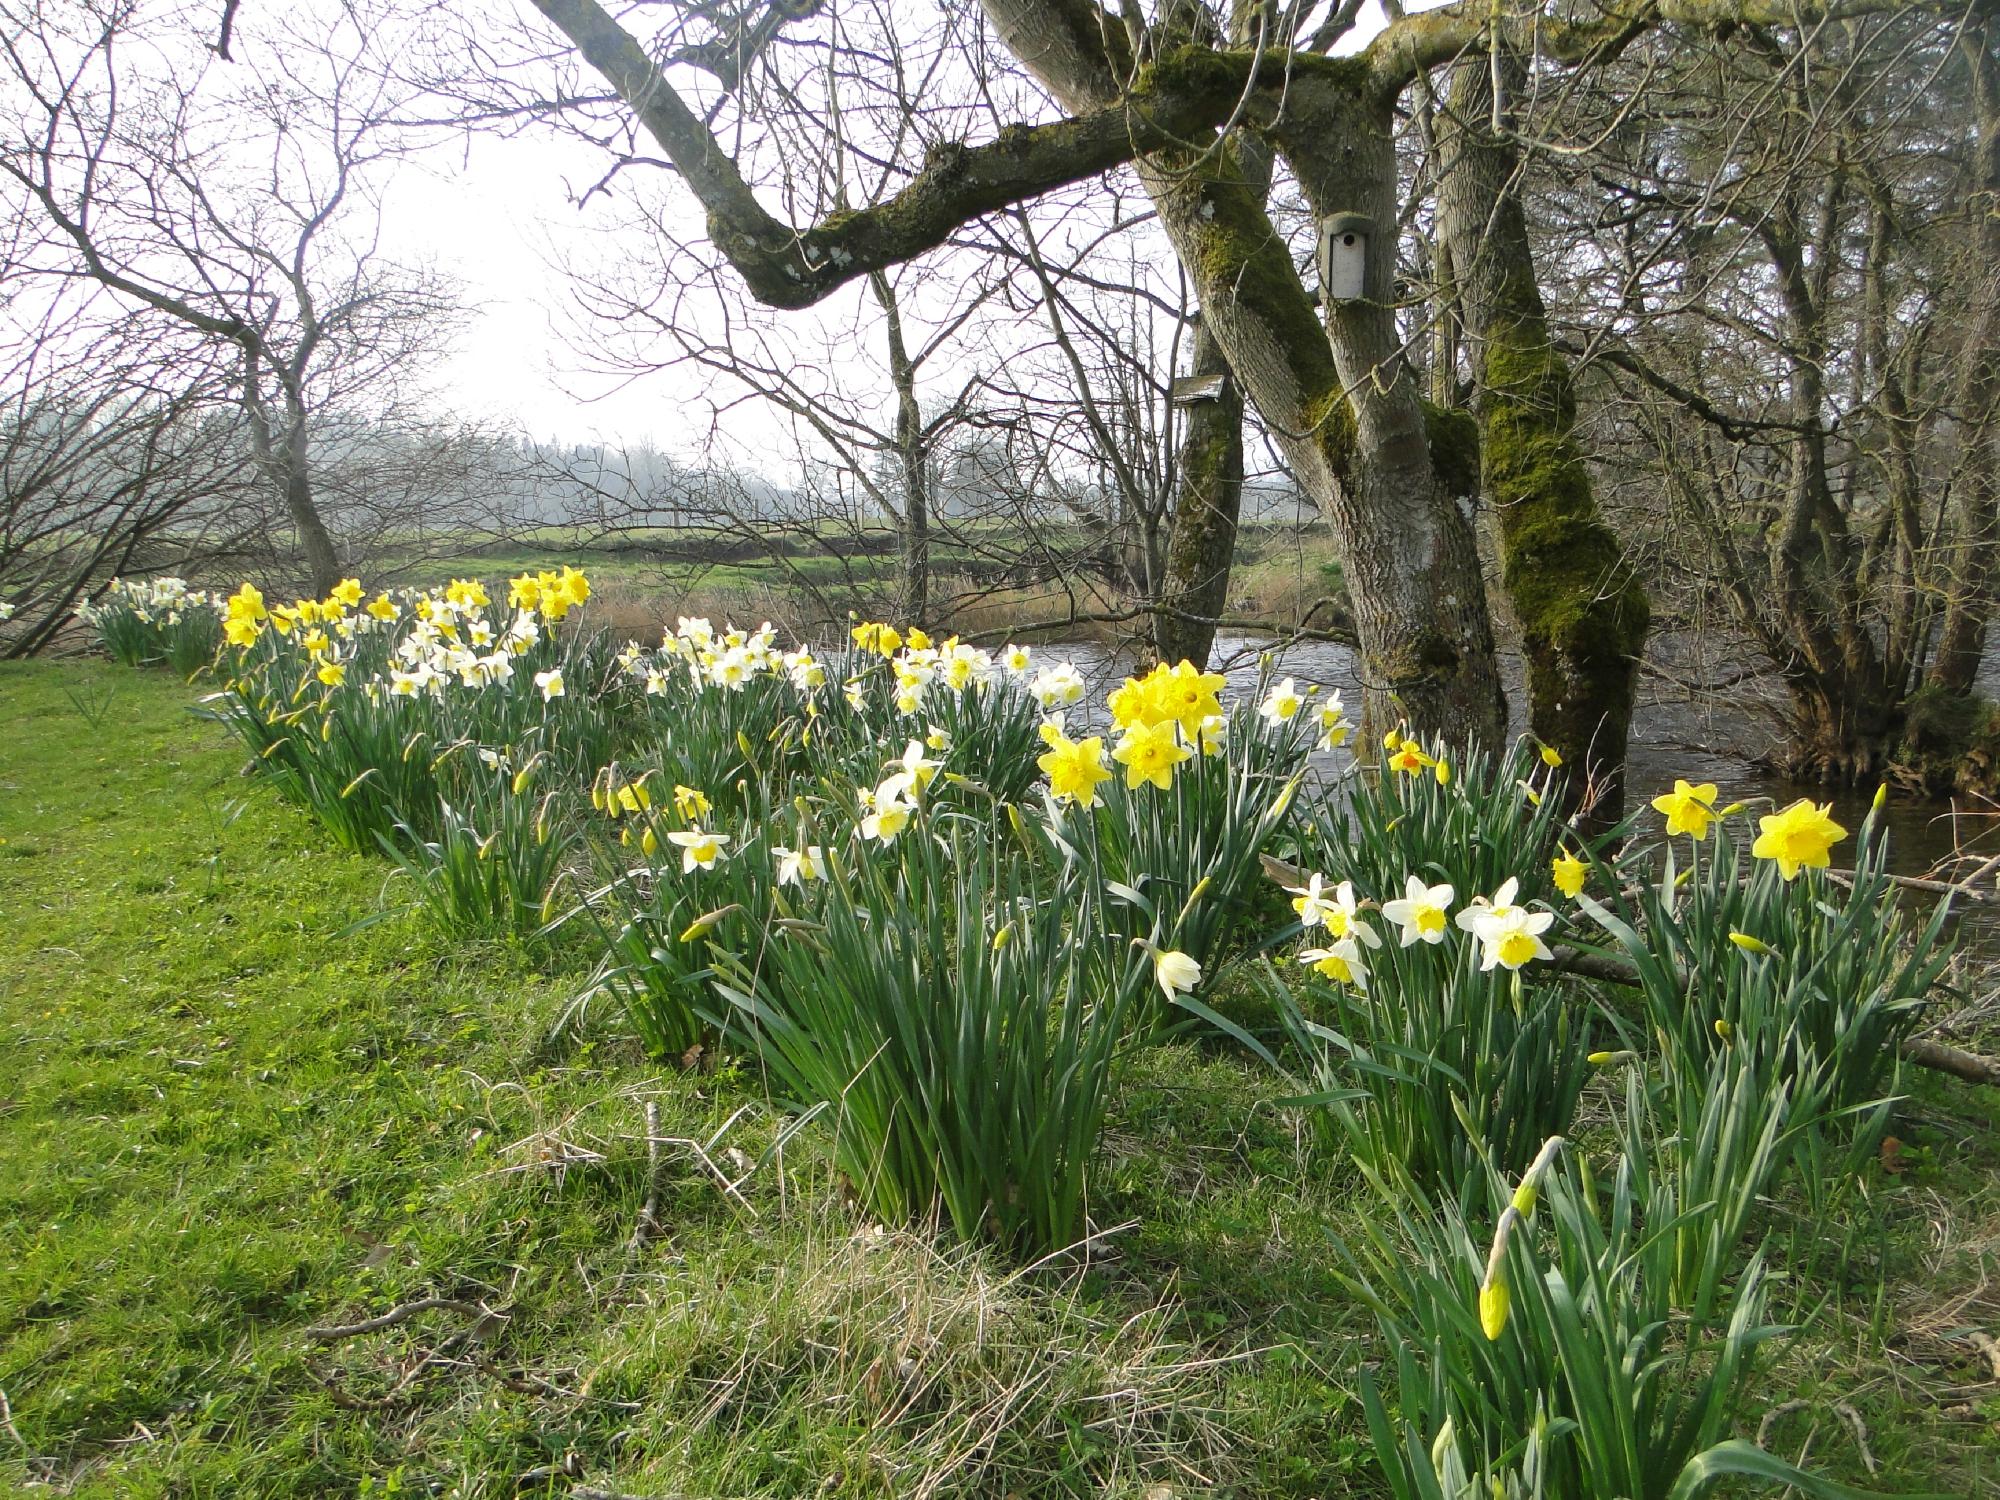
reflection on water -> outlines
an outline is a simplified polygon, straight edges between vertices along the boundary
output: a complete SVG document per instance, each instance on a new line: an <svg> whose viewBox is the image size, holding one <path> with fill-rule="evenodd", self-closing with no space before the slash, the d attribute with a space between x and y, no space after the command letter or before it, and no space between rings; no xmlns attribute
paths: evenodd
<svg viewBox="0 0 2000 1500"><path fill-rule="evenodd" d="M1835 820L1852 830L1866 813L1873 789L1829 793L1823 788L1797 786L1753 766L1751 758L1769 739L1769 722L1748 708L1705 711L1698 719L1686 703L1642 699L1635 712L1628 762L1628 789L1636 807L1680 777L1696 783L1713 782L1720 788L1719 803L1768 799L1780 806L1804 796L1833 801ZM1978 855L2000 852L2000 815L1986 808L1939 802L1897 800L1885 810L1893 869L1901 874L1924 875L1960 851ZM1287 647L1273 664L1278 673L1340 693L1358 718L1360 689L1352 648L1332 642L1304 641ZM1255 692L1268 642L1254 636L1224 635L1217 638L1211 659L1240 695ZM1091 701L1101 706L1103 691L1131 670L1131 662L1095 642L1079 641L1045 647L1045 654L1070 659L1092 684ZM1509 693L1519 732L1523 700L1516 663ZM2000 697L2000 682L1981 682L1981 690ZM2000 665L1989 661L1987 671L2000 677Z"/></svg>

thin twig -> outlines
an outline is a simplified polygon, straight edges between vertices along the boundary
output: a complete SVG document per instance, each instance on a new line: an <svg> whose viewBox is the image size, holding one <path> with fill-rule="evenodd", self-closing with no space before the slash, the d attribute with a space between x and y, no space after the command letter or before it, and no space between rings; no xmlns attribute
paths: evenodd
<svg viewBox="0 0 2000 1500"><path fill-rule="evenodd" d="M507 1314L494 1312L481 1304L452 1298L429 1297L397 1305L379 1316L352 1324L305 1329L305 1336L320 1341L334 1341L357 1336L394 1326L426 1311L453 1311L469 1317L506 1319Z"/></svg>
<svg viewBox="0 0 2000 1500"><path fill-rule="evenodd" d="M659 1149L659 1113L657 1101L649 1100L643 1105L648 1167L647 1178L648 1192L631 1237L631 1248L636 1249L659 1230L658 1211L661 1177L661 1161Z"/></svg>
<svg viewBox="0 0 2000 1500"><path fill-rule="evenodd" d="M1846 1400L1837 1400L1832 1403L1832 1409L1846 1421L1851 1429L1866 1470L1871 1476L1879 1472L1879 1464L1869 1445L1869 1430L1857 1409Z"/></svg>

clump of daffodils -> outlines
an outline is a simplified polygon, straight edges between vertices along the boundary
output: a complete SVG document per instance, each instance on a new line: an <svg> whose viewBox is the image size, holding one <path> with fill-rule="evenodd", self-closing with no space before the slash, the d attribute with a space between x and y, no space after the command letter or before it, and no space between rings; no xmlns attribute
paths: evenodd
<svg viewBox="0 0 2000 1500"><path fill-rule="evenodd" d="M1520 883L1511 877L1490 896L1477 896L1454 916L1455 888L1448 883L1431 884L1413 872L1406 876L1402 895L1381 904L1381 917L1396 929L1399 947L1442 946L1453 926L1480 944L1480 970L1504 969L1516 973L1532 962L1553 960L1554 954L1542 938L1556 920L1553 912L1532 910L1517 904ZM1313 872L1303 884L1287 888L1303 929L1315 945L1302 948L1297 959L1325 978L1362 991L1368 986L1367 951L1381 947L1381 940L1363 914L1367 906L1347 880L1330 886L1322 875ZM1325 939L1316 938L1316 929L1324 929Z"/></svg>
<svg viewBox="0 0 2000 1500"><path fill-rule="evenodd" d="M374 702L384 697L441 699L451 689L475 691L512 683L517 662L545 638L545 628L556 624L591 594L586 574L569 566L512 579L505 611L496 604L483 582L454 578L443 589L380 591L371 597L358 578L343 579L323 597L273 604L249 581L222 602L225 641L242 652L264 649L263 666L284 672L294 662L302 675L327 690L357 689ZM559 667L533 673L533 686L545 704L566 695L569 688ZM352 670L362 642L378 639L384 648L368 659L379 664L358 678Z"/></svg>

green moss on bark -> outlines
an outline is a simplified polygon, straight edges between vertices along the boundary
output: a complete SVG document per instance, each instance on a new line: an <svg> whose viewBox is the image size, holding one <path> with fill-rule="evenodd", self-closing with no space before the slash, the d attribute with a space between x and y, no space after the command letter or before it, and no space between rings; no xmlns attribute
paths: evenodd
<svg viewBox="0 0 2000 1500"><path fill-rule="evenodd" d="M1530 721L1538 735L1579 763L1615 746L1621 755L1629 727L1633 676L1651 619L1644 588L1625 563L1620 542L1599 517L1585 460L1573 437L1574 399L1565 364L1535 323L1503 322L1487 330L1481 400L1483 485L1498 518L1503 576L1530 668Z"/></svg>

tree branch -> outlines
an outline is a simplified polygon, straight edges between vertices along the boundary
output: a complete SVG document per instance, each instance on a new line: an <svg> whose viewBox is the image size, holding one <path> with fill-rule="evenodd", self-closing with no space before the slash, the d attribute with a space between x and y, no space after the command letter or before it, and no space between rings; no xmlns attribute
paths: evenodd
<svg viewBox="0 0 2000 1500"><path fill-rule="evenodd" d="M1139 155L1180 145L1223 124L1240 104L1247 86L1282 89L1286 70L1283 56L1227 53L1192 46L1160 58L1120 101L1061 121L1006 127L988 144L935 149L922 170L894 196L868 209L831 214L817 225L798 230L767 212L724 148L637 40L594 0L533 0L537 9L560 29L628 104L706 209L710 236L760 301L786 309L810 306L853 279L913 258L940 245L967 222L1122 165ZM1292 71L1324 59L1292 59Z"/></svg>

